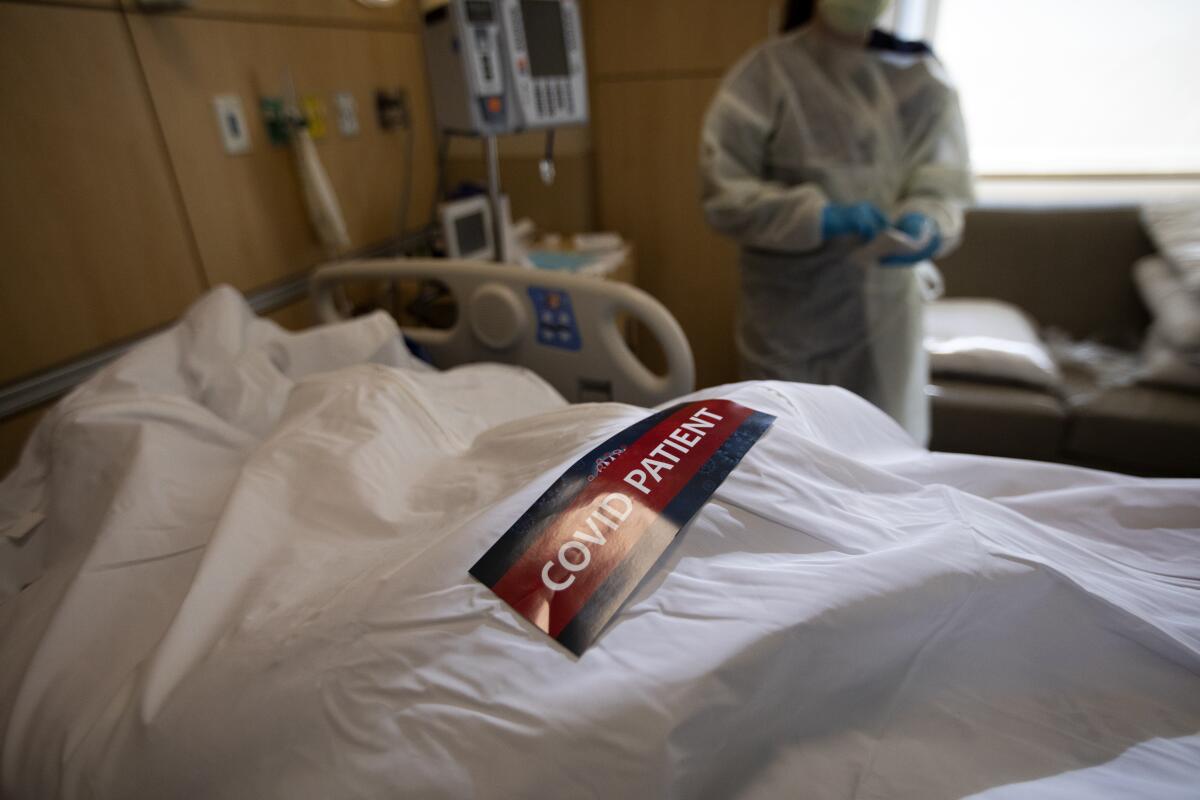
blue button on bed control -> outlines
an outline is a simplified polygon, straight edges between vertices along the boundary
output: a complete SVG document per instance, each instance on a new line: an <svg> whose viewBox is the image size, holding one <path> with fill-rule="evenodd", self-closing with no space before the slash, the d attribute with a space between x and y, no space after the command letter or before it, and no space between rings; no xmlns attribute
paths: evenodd
<svg viewBox="0 0 1200 800"><path fill-rule="evenodd" d="M528 292L532 302L538 322L537 341L542 345L570 351L579 351L582 347L582 340L569 295L565 291L536 287L529 287Z"/></svg>

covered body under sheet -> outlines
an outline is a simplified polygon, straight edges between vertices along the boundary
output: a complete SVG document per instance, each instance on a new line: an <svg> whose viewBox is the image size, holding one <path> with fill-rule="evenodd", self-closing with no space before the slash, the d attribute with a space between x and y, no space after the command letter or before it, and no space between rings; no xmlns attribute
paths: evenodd
<svg viewBox="0 0 1200 800"><path fill-rule="evenodd" d="M778 383L736 384L692 395L728 398L779 418L679 537L589 652L574 658L467 575L467 570L562 471L590 448L648 412L619 404L569 406L530 372L485 364L438 373L408 358L382 315L293 336L254 318L234 291L212 292L180 324L116 363L61 403L39 428L19 467L0 487L0 578L1 793L8 798L785 797L1195 797L1200 783L1200 481L1149 481L1059 466L924 452L883 414L842 390Z"/></svg>

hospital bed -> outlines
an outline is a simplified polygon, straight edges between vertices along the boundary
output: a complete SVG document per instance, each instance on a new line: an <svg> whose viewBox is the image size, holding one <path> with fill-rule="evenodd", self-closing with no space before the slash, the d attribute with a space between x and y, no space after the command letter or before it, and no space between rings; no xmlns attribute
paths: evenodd
<svg viewBox="0 0 1200 800"><path fill-rule="evenodd" d="M406 328L401 333L430 357L431 363L443 369L464 364L487 362L520 364L536 372L569 400L614 400L649 406L680 396L694 389L694 363L688 340L674 317L654 297L623 283L517 267L501 267L482 261L434 259L376 259L337 263L316 270L312 280L312 297L318 320L329 324L345 318L336 301L336 289L350 284L407 281L436 281L448 288L461 312L450 329ZM656 340L665 357L665 374L651 372L632 351L626 336L632 322L640 322Z"/></svg>
<svg viewBox="0 0 1200 800"><path fill-rule="evenodd" d="M52 409L0 490L0 789L5 798L658 797L831 798L1194 797L1200 771L1200 482L1135 478L1050 464L928 452L873 407L840 389L763 381L688 392L684 400L730 399L776 419L680 534L581 658L558 646L467 573L470 566L582 455L651 412L630 402L568 403L563 395L609 380L614 399L662 400L692 378L675 327L629 287L455 265L434 274L459 297L460 321L447 332L400 331L390 315L375 313L292 334L254 316L239 293L224 286L201 299L178 324L123 356ZM574 324L546 318L562 345L597 339L617 371L605 376L562 358L537 362L540 311L562 309L533 288L568 293ZM656 378L631 366L613 321L619 312L637 315L662 339L673 368ZM341 279L427 277L432 265L339 265L318 273L313 297L327 320Z"/></svg>

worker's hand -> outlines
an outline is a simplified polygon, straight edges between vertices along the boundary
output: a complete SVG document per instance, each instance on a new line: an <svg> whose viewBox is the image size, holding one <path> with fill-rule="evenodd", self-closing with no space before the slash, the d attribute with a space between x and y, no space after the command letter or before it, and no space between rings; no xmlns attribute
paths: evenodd
<svg viewBox="0 0 1200 800"><path fill-rule="evenodd" d="M931 258L941 248L941 235L936 223L930 217L919 213L911 212L903 215L898 219L893 227L913 240L914 244L921 244L916 249L887 255L880 261L883 266L909 266Z"/></svg>
<svg viewBox="0 0 1200 800"><path fill-rule="evenodd" d="M827 241L836 237L851 235L857 236L862 242L869 242L890 225L886 216L875 204L868 202L841 205L833 204L825 206L822 212L821 225L823 240Z"/></svg>

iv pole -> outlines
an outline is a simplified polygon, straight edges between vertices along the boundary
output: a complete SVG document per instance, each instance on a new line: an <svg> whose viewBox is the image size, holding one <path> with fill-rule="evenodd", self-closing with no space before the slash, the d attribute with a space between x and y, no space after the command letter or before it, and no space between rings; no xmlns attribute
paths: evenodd
<svg viewBox="0 0 1200 800"><path fill-rule="evenodd" d="M495 244L496 262L505 263L510 254L507 251L507 219L502 208L498 146L498 138L494 133L483 137L484 155L488 176L488 196L493 222L493 235ZM554 183L556 172L553 155L555 130L552 128L547 130L544 156L539 165L539 173L542 181L547 187Z"/></svg>
<svg viewBox="0 0 1200 800"><path fill-rule="evenodd" d="M491 211L495 246L495 260L499 263L505 263L508 257L507 248L507 223L504 217L501 198L500 178L498 148L498 140L496 135L490 134L483 137L484 145L484 153L488 176L488 194Z"/></svg>

